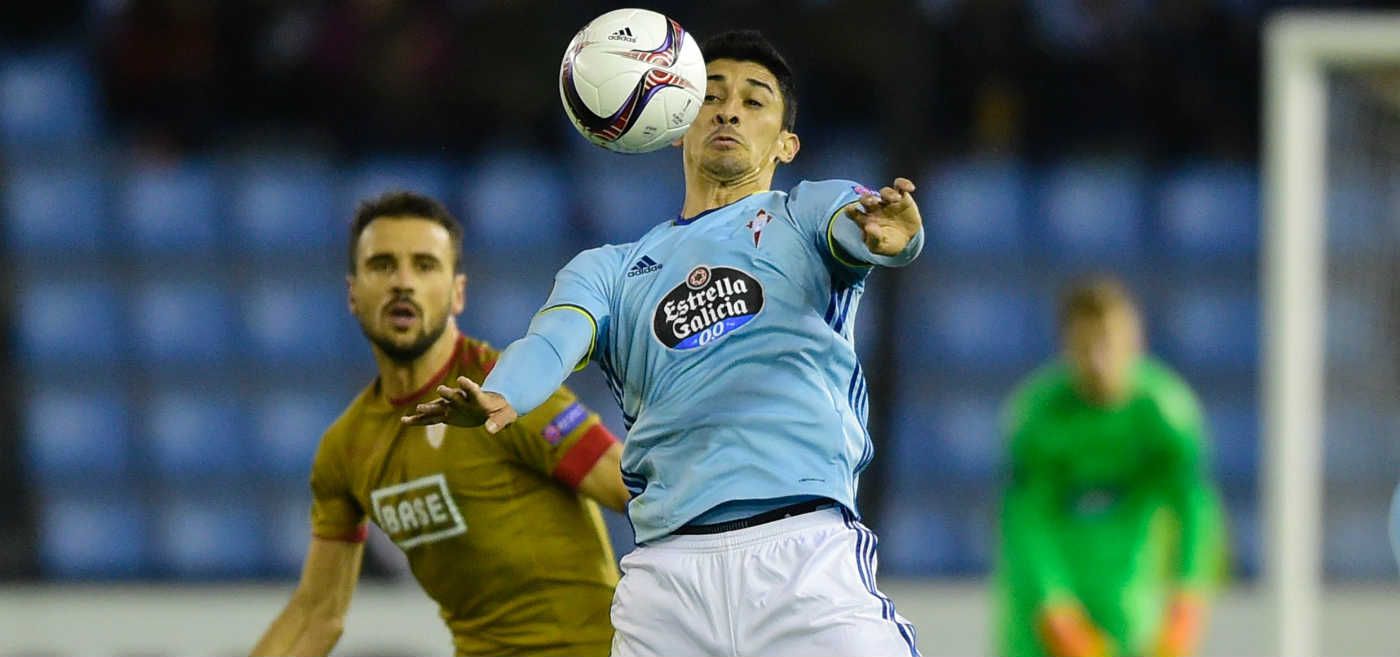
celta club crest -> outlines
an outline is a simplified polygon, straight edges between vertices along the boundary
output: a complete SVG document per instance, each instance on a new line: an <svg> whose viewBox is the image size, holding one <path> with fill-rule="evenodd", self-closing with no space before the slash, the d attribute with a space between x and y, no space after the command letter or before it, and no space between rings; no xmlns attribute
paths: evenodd
<svg viewBox="0 0 1400 657"><path fill-rule="evenodd" d="M751 231L755 248L759 247L763 229L770 222L772 217L764 210L760 209L756 215L746 224L747 228Z"/></svg>

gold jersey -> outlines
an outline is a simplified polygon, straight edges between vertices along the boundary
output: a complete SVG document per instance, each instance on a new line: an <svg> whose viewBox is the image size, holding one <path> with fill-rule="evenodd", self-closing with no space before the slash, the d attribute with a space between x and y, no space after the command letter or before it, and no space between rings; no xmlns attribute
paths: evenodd
<svg viewBox="0 0 1400 657"><path fill-rule="evenodd" d="M498 356L486 344L462 337L450 361L422 389L400 400L383 395L377 380L364 389L322 437L312 469L312 532L318 537L343 540L364 540L369 518L403 550L420 585L439 605L459 654L608 655L612 633L608 612L618 576L613 555L597 506L574 489L616 438L563 386L541 406L493 436L483 429L446 426L409 427L399 421L419 403L436 398L436 386L462 375L480 383Z"/></svg>

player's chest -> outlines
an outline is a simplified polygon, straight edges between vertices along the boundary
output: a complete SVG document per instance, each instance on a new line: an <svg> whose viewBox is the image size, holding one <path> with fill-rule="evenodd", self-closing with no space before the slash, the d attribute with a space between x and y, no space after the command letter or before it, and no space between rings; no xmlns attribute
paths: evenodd
<svg viewBox="0 0 1400 657"><path fill-rule="evenodd" d="M457 537L467 533L473 519L491 506L501 503L503 495L511 489L510 481L513 471L499 442L484 436L478 431L436 425L429 427L402 427L378 448L373 457L366 462L357 486L356 496L371 518L397 545L406 550L419 545Z"/></svg>
<svg viewBox="0 0 1400 657"><path fill-rule="evenodd" d="M636 337L654 340L670 350L682 352L702 347L769 314L775 306L806 306L823 279L816 275L821 262L813 262L813 249L805 248L796 230L787 222L763 209L711 224L697 223L649 244L640 245L622 283L621 315L631 320Z"/></svg>

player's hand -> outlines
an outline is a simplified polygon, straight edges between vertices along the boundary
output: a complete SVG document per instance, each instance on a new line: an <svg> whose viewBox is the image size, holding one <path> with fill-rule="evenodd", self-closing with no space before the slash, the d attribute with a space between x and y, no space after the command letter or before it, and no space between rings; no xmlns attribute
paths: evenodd
<svg viewBox="0 0 1400 657"><path fill-rule="evenodd" d="M912 196L915 186L910 180L901 177L895 179L891 186L881 188L879 192L862 195L858 201L846 207L845 214L862 229L866 246L876 255L892 256L900 253L921 228L922 222L918 208Z"/></svg>
<svg viewBox="0 0 1400 657"><path fill-rule="evenodd" d="M444 385L438 386L437 391L441 398L417 405L415 414L405 416L400 420L405 424L419 426L444 423L456 426L471 427L485 425L488 432L494 434L515 421L518 415L505 398L496 393L483 391L478 384L464 376L459 376L456 381L460 387L455 388Z"/></svg>
<svg viewBox="0 0 1400 657"><path fill-rule="evenodd" d="M1113 654L1112 643L1109 637L1094 624L1082 607L1076 602L1061 602L1046 607L1041 613L1037 623L1037 631L1048 653L1054 657L1108 657Z"/></svg>
<svg viewBox="0 0 1400 657"><path fill-rule="evenodd" d="M1171 602L1153 653L1153 657L1185 657L1195 652L1204 629L1206 613L1206 603L1204 597L1198 593L1180 592L1174 596Z"/></svg>

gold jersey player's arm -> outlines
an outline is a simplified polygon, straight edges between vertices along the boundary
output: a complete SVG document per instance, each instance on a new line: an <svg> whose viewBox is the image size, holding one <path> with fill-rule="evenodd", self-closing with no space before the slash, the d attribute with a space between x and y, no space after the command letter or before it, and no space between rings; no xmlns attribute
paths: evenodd
<svg viewBox="0 0 1400 657"><path fill-rule="evenodd" d="M343 632L344 620L360 572L364 550L364 541L328 539L312 536L298 585L290 601L268 628L252 651L253 656L324 656L330 653Z"/></svg>

